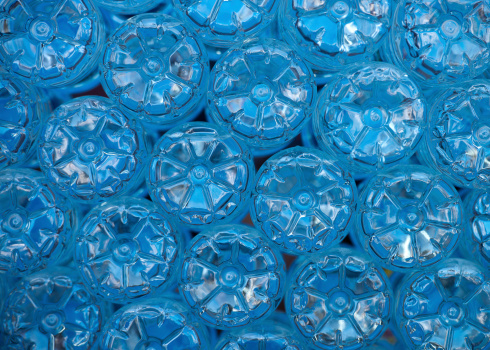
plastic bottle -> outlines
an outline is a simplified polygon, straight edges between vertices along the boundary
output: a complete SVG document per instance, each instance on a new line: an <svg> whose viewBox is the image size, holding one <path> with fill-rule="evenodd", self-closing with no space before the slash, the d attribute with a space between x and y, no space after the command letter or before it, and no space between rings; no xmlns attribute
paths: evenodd
<svg viewBox="0 0 490 350"><path fill-rule="evenodd" d="M392 0L372 0L368 1L346 0L327 0L323 1L307 0L284 0L280 13L279 21L283 38L316 70L321 71L341 70L346 64L369 61L388 35L391 26L392 8Z"/></svg>
<svg viewBox="0 0 490 350"><path fill-rule="evenodd" d="M220 329L234 329L246 326L267 318L277 307L281 301L286 284L285 265L281 255L275 248L262 238L259 232L253 228L247 226L234 224L217 226L201 233L192 240L186 251L181 269L179 283L179 290L184 300L200 318L205 325Z"/></svg>
<svg viewBox="0 0 490 350"><path fill-rule="evenodd" d="M357 191L355 183L350 174L341 167L339 163L323 152L317 150L299 147L285 149L270 158L262 165L257 174L255 187L252 193L251 215L255 226L259 229L279 248L290 254L301 254L315 252L326 249L341 242L348 233L357 206Z"/></svg>
<svg viewBox="0 0 490 350"><path fill-rule="evenodd" d="M247 147L236 140L229 134L213 125L208 123L188 123L170 130L162 137L154 148L147 174L147 184L152 200L159 205L168 216L176 219L178 223L196 229L203 229L219 223L231 222L247 210L250 197L250 192L254 181L255 169L252 157Z"/></svg>
<svg viewBox="0 0 490 350"><path fill-rule="evenodd" d="M171 124L186 118L194 109L198 107L207 88L209 73L209 63L204 45L193 31L186 28L183 23L172 17L162 14L143 14L132 17L115 30L108 40L102 55L101 69L102 83L104 90L111 99L119 104L125 112L144 121L159 124Z"/></svg>
<svg viewBox="0 0 490 350"><path fill-rule="evenodd" d="M73 231L77 228L78 218L77 212L69 200L57 193L48 183L42 173L29 169L12 168L0 172L0 273L12 276L28 274L55 264L71 256L73 245Z"/></svg>
<svg viewBox="0 0 490 350"><path fill-rule="evenodd" d="M39 134L42 122L50 111L50 107L49 103L41 94L39 90L5 74L0 74L0 170L15 164L19 165L28 161L35 152L36 140Z"/></svg>
<svg viewBox="0 0 490 350"><path fill-rule="evenodd" d="M120 0L116 1L112 0L93 0L97 5L109 11L114 13L129 14L138 14L142 13L147 12L158 6L161 0Z"/></svg>
<svg viewBox="0 0 490 350"><path fill-rule="evenodd" d="M92 71L98 61L105 37L104 24L98 9L91 0L73 0L67 1L55 0L4 0L0 9L0 15L2 19L0 29L0 63L4 69L15 77L29 83L44 87L60 87L76 83Z"/></svg>
<svg viewBox="0 0 490 350"><path fill-rule="evenodd" d="M488 2L481 0L470 1L462 0L444 0L436 2L429 0L416 1L412 0L403 0L398 2L387 46L390 59L398 66L402 68L422 84L428 87L439 87L443 85L471 80L484 72L490 63L490 38L486 33L486 29L490 24L490 19L486 14L488 10Z"/></svg>
<svg viewBox="0 0 490 350"><path fill-rule="evenodd" d="M116 105L106 98L93 96L79 98L66 103L57 108L46 122L39 138L39 144L38 155L41 168L46 176L53 185L66 196L75 200L94 203L104 201L127 192L138 185L142 179L142 171L148 156L147 143L144 132L139 122L129 119L120 111Z"/></svg>
<svg viewBox="0 0 490 350"><path fill-rule="evenodd" d="M127 303L150 296L154 296L171 286L175 279L182 252L182 243L183 239L175 224L162 216L159 212L157 206L148 200L132 197L124 197L106 202L91 210L84 219L77 234L75 253L75 258L78 269L88 290L97 297L115 303Z"/></svg>
<svg viewBox="0 0 490 350"><path fill-rule="evenodd" d="M458 259L450 259L438 267L433 267L426 271L414 272L406 278L397 294L396 319L407 349L422 349L426 348L467 350L474 349L487 349L490 344L490 316L490 311L488 307L490 298L490 279L484 270L478 265L466 260Z"/></svg>
<svg viewBox="0 0 490 350"><path fill-rule="evenodd" d="M265 0L257 2L246 0L221 1L219 0L199 1L173 0L174 7L178 15L186 25L195 30L206 44L213 47L217 47L228 48L233 45L258 35L272 25L281 0Z"/></svg>
<svg viewBox="0 0 490 350"><path fill-rule="evenodd" d="M298 135L313 114L316 101L316 86L312 72L306 63L290 48L283 42L272 39L253 39L236 45L226 52L212 69L207 98L208 102L208 112L214 121L234 135L245 141L249 146L257 151L276 149L285 145Z"/></svg>
<svg viewBox="0 0 490 350"><path fill-rule="evenodd" d="M165 296L157 298L152 298L127 305L116 312L107 323L101 336L101 350L133 350L137 349L158 350L166 349L171 350L183 349L190 350L206 350L210 349L207 330L188 309L171 295Z"/></svg>
<svg viewBox="0 0 490 350"><path fill-rule="evenodd" d="M372 172L395 165L411 157L415 151L427 128L427 111L425 99L421 91L408 75L391 64L373 62L350 66L336 76L333 82L323 88L318 98L318 103L313 122L315 134L322 149L336 157L354 172L365 173Z"/></svg>
<svg viewBox="0 0 490 350"><path fill-rule="evenodd" d="M420 149L421 159L427 164L450 179L455 185L464 187L485 189L490 186L490 167L486 161L490 153L490 80L474 80L468 83L452 86L439 93L434 100L431 108L428 131Z"/></svg>
<svg viewBox="0 0 490 350"><path fill-rule="evenodd" d="M354 349L367 348L375 342L383 333L387 327L391 317L394 300L388 278L382 269L378 267L365 253L347 248L335 248L324 253L301 259L297 262L290 275L290 282L286 295L286 310L295 330L299 336L307 342L312 349Z"/></svg>
<svg viewBox="0 0 490 350"><path fill-rule="evenodd" d="M98 302L86 291L77 274L68 268L54 268L41 271L25 278L19 282L6 299L1 319L3 327L3 343L8 350L21 349L70 349L89 350L96 341L103 325L108 306Z"/></svg>
<svg viewBox="0 0 490 350"><path fill-rule="evenodd" d="M401 166L379 173L373 177L362 192L359 203L358 227L357 231L359 240L366 251L382 266L394 271L407 272L413 269L426 269L444 260L455 250L463 228L463 208L459 194L451 184L445 181L441 175L427 168L420 166Z"/></svg>

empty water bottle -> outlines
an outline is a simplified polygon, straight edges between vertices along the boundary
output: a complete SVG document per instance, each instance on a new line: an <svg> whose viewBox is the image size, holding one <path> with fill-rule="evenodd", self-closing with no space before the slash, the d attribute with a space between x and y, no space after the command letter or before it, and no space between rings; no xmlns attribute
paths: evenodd
<svg viewBox="0 0 490 350"><path fill-rule="evenodd" d="M40 172L29 169L15 169L5 169L0 175L0 272L12 276L31 273L55 264L71 255L73 244L73 232L77 225L77 214L69 201L55 191Z"/></svg>
<svg viewBox="0 0 490 350"><path fill-rule="evenodd" d="M40 91L24 83L5 74L0 74L0 170L14 164L21 164L27 161L35 152L36 140L39 134L41 128L42 122L50 111L49 102L41 95Z"/></svg>
<svg viewBox="0 0 490 350"><path fill-rule="evenodd" d="M323 88L318 98L318 105L313 121L315 134L322 149L336 157L353 171L365 173L392 166L412 156L425 132L427 125L425 99L421 91L408 75L390 64L373 62L365 64L354 65L341 72L331 83Z"/></svg>
<svg viewBox="0 0 490 350"><path fill-rule="evenodd" d="M484 0L469 1L465 0L442 0L437 2L430 0L401 0L398 4L394 17L388 45L388 54L394 63L405 70L425 86L437 86L470 80L483 73L490 63L490 37L487 33L487 28L490 24L490 18L487 14L490 9L489 4Z"/></svg>
<svg viewBox="0 0 490 350"><path fill-rule="evenodd" d="M183 349L190 350L209 350L208 335L206 329L188 309L170 295L157 298L152 298L126 306L117 311L107 323L101 336L101 350L179 350Z"/></svg>
<svg viewBox="0 0 490 350"><path fill-rule="evenodd" d="M91 0L72 0L68 1L56 0L4 0L0 9L0 63L7 72L24 81L44 87L58 87L72 84L80 80L92 71L98 61L105 37L104 24L98 9Z"/></svg>
<svg viewBox="0 0 490 350"><path fill-rule="evenodd" d="M163 0L116 0L118 1L110 0L94 0L95 3L108 11L115 13L130 14L137 14L146 12L158 6L158 4ZM165 0L163 1L169 1Z"/></svg>
<svg viewBox="0 0 490 350"><path fill-rule="evenodd" d="M1 319L3 328L3 344L7 350L26 349L70 349L87 350L92 349L102 328L107 310L107 306L98 302L86 291L77 274L68 268L54 268L42 271L24 278L16 286L7 298Z"/></svg>
<svg viewBox="0 0 490 350"><path fill-rule="evenodd" d="M195 30L206 44L210 46L228 48L234 44L243 42L244 40L258 35L273 24L281 0L264 0L260 1L238 0L227 1L211 0L201 1L173 0L175 9L179 17L183 20L186 25Z"/></svg>
<svg viewBox="0 0 490 350"><path fill-rule="evenodd" d="M297 147L284 150L267 160L258 172L255 187L252 194L251 216L256 227L260 229L273 242L281 249L290 254L310 253L325 249L342 241L348 233L357 202L357 191L351 175L325 153L314 149Z"/></svg>
<svg viewBox="0 0 490 350"><path fill-rule="evenodd" d="M215 122L246 142L251 147L258 150L264 150L276 148L283 146L297 136L313 114L316 101L316 86L313 75L309 67L295 52L282 42L272 39L253 39L237 45L230 49L216 64L212 70L208 93L208 112Z"/></svg>
<svg viewBox="0 0 490 350"><path fill-rule="evenodd" d="M313 349L359 349L373 344L383 333L387 327L390 320L394 301L390 284L387 276L365 253L347 248L336 248L320 254L316 254L309 258L299 260L291 275L290 285L286 295L286 310L295 329L298 333Z"/></svg>
<svg viewBox="0 0 490 350"><path fill-rule="evenodd" d="M425 163L446 176L456 185L461 186L484 189L490 187L490 164L486 161L490 155L490 81L484 80L475 80L469 83L453 86L439 94L435 99L430 114L429 129L420 149L421 158Z"/></svg>
<svg viewBox="0 0 490 350"><path fill-rule="evenodd" d="M180 274L179 287L180 292L185 301L195 312L206 325L221 329L231 329L241 327L255 323L268 317L277 307L282 299L284 289L286 285L285 264L279 252L260 236L260 232L250 227L236 224L217 226L201 233L192 240L186 251Z"/></svg>
<svg viewBox="0 0 490 350"><path fill-rule="evenodd" d="M188 29L178 20L163 14L144 14L133 17L122 24L109 38L102 56L101 71L103 87L109 97L120 105L126 112L145 121L160 124L168 124L173 123L184 118L198 106L207 88L209 73L209 63L204 45L200 41L194 32Z"/></svg>
<svg viewBox="0 0 490 350"><path fill-rule="evenodd" d="M81 224L77 234L75 250L75 259L83 281L91 293L100 298L116 303L128 303L144 297L155 295L171 285L175 279L181 253L182 237L175 225L160 214L156 205L147 200L133 197L122 197L104 203L90 211Z"/></svg>
<svg viewBox="0 0 490 350"><path fill-rule="evenodd" d="M154 202L158 203L167 215L177 219L180 224L198 229L202 229L208 226L232 221L247 210L254 179L255 169L251 154L246 146L238 142L229 134L211 124L205 123L188 123L170 130L162 137L154 149L147 175L147 184L150 195Z"/></svg>
<svg viewBox="0 0 490 350"><path fill-rule="evenodd" d="M99 202L122 194L137 186L142 180L142 170L148 157L147 144L143 129L139 122L129 119L107 98L93 96L78 98L62 105L55 110L45 124L40 136L38 154L41 168L51 183L66 196L73 199L88 202Z"/></svg>
<svg viewBox="0 0 490 350"><path fill-rule="evenodd" d="M401 166L387 171L381 172L372 178L363 191L359 202L360 210L358 217L358 238L365 250L382 266L395 271L406 272L412 269L428 268L448 257L456 248L463 226L463 208L459 194L452 185L445 181L441 175L422 166Z"/></svg>
<svg viewBox="0 0 490 350"><path fill-rule="evenodd" d="M285 41L289 43L315 70L324 71L342 69L344 65L356 62L370 60L386 38L391 26L392 6L392 0L325 0L321 1L311 0L284 0L280 18L281 33Z"/></svg>
<svg viewBox="0 0 490 350"><path fill-rule="evenodd" d="M407 277L397 293L396 320L404 341L408 349L456 349L460 350L481 349L487 349L490 345L490 311L489 307L490 299L490 279L484 270L479 266L469 261L458 259L450 259L438 268L432 268L426 271L415 272Z"/></svg>

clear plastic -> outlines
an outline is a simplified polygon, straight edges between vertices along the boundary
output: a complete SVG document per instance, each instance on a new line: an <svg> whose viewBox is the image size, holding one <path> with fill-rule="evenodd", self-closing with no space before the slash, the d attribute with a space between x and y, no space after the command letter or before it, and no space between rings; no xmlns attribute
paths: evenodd
<svg viewBox="0 0 490 350"><path fill-rule="evenodd" d="M348 233L357 205L357 191L355 183L350 174L341 167L339 163L323 152L317 150L299 147L285 149L270 158L263 164L256 176L256 183L252 195L251 215L255 226L261 230L279 248L290 254L298 254L311 253L326 249L341 242Z"/></svg>
<svg viewBox="0 0 490 350"><path fill-rule="evenodd" d="M0 63L4 69L15 77L29 83L43 87L57 87L69 85L75 83L91 72L98 61L105 38L104 23L98 9L91 0L72 0L68 1L52 0L4 0L0 9Z"/></svg>
<svg viewBox="0 0 490 350"><path fill-rule="evenodd" d="M57 108L46 122L39 138L38 156L41 168L46 176L53 185L66 196L75 200L94 203L103 201L123 194L135 187L142 181L142 172L148 157L148 147L144 131L140 123L126 117L113 102L106 98L93 96L79 98L66 103Z"/></svg>
<svg viewBox="0 0 490 350"><path fill-rule="evenodd" d="M403 71L387 63L372 62L370 63L353 65L340 72L330 84L324 87L319 95L317 107L313 122L315 134L320 147L330 154L336 157L354 172L372 172L393 166L411 157L416 150L427 128L427 111L425 98L415 82Z"/></svg>
<svg viewBox="0 0 490 350"><path fill-rule="evenodd" d="M474 80L469 83L453 86L443 91L435 98L430 112L429 129L420 149L421 158L427 164L450 179L456 185L472 188L487 189L490 185L490 165L487 160L490 155L490 80Z"/></svg>
<svg viewBox="0 0 490 350"><path fill-rule="evenodd" d="M389 58L425 86L439 87L443 85L471 80L484 72L490 64L490 37L487 32L490 24L490 6L486 0L442 0L438 1L428 0L400 0L394 14L392 28L387 45Z"/></svg>
<svg viewBox="0 0 490 350"><path fill-rule="evenodd" d="M285 145L299 134L301 130L313 114L316 101L316 86L312 72L308 66L297 54L283 42L272 39L252 39L234 46L221 57L212 70L207 98L208 102L208 112L215 122L247 143L250 147L258 150L276 148Z"/></svg>
<svg viewBox="0 0 490 350"><path fill-rule="evenodd" d="M385 331L391 318L394 301L390 284L387 275L365 253L348 248L335 248L324 253L314 255L306 259L299 260L290 275L290 283L286 296L286 311L298 335L307 342L312 349L354 349L369 348Z"/></svg>
<svg viewBox="0 0 490 350"><path fill-rule="evenodd" d="M77 227L78 219L77 212L69 200L57 193L50 185L41 172L29 169L12 168L0 172L0 272L9 276L25 275L58 263L72 253L74 231Z"/></svg>
<svg viewBox="0 0 490 350"><path fill-rule="evenodd" d="M130 197L123 197L103 203L90 211L81 224L77 236L75 250L75 258L78 269L88 290L96 296L105 300L116 303L127 303L158 294L173 284L176 277L178 267L181 260L183 237L175 225L160 214L156 205L145 199Z"/></svg>
<svg viewBox="0 0 490 350"><path fill-rule="evenodd" d="M281 301L286 283L285 263L280 253L262 237L258 231L251 227L236 224L217 226L201 233L194 238L188 246L181 269L179 283L179 290L184 300L200 318L205 325L221 329L233 329L250 325L266 318L275 310Z"/></svg>
<svg viewBox="0 0 490 350"><path fill-rule="evenodd" d="M141 14L133 17L123 23L119 28L114 31L108 40L103 53L100 67L102 79L102 85L109 98L118 103L125 112L144 121L159 124L171 124L183 119L198 106L207 88L209 73L209 64L206 49L198 37L193 31L186 28L183 23L172 17L162 14Z"/></svg>
<svg viewBox="0 0 490 350"><path fill-rule="evenodd" d="M20 81L5 74L0 74L0 170L15 164L19 165L28 161L35 152L36 141L40 131L42 123L50 109L49 102L42 96L40 91Z"/></svg>
<svg viewBox="0 0 490 350"><path fill-rule="evenodd" d="M126 306L117 311L107 323L101 336L101 350L211 350L208 340L207 330L187 308L170 295L157 298L152 298Z"/></svg>
<svg viewBox="0 0 490 350"><path fill-rule="evenodd" d="M146 12L153 9L158 6L160 2L165 1L171 1L169 0L94 0L95 4L96 4L113 13L130 14L137 14Z"/></svg>
<svg viewBox="0 0 490 350"><path fill-rule="evenodd" d="M26 277L17 284L6 299L1 319L3 327L3 344L7 350L28 349L68 349L87 350L92 349L102 328L107 310L107 306L98 302L86 291L77 274L68 268L51 268Z"/></svg>
<svg viewBox="0 0 490 350"><path fill-rule="evenodd" d="M460 350L487 349L490 345L490 311L488 307L490 300L490 280L485 271L479 266L469 261L458 259L449 259L444 265L425 271L414 272L406 278L397 294L396 320L407 349L456 349Z"/></svg>
<svg viewBox="0 0 490 350"><path fill-rule="evenodd" d="M398 167L379 173L371 179L362 192L359 203L358 227L357 232L359 241L366 251L382 266L394 271L407 272L413 269L426 269L442 261L452 254L456 248L463 229L463 221L464 213L462 204L459 194L451 184L445 181L441 175L425 167L412 165Z"/></svg>
<svg viewBox="0 0 490 350"><path fill-rule="evenodd" d="M178 15L186 25L195 30L206 44L213 47L217 47L228 48L234 44L243 42L245 40L258 35L272 25L276 17L276 13L282 0L263 0L259 1L251 0L233 0L229 1L211 0L173 0L174 7Z"/></svg>
<svg viewBox="0 0 490 350"><path fill-rule="evenodd" d="M197 229L203 229L216 224L231 222L247 210L254 180L255 170L252 155L246 146L240 143L229 134L212 124L200 123L188 123L170 130L161 138L154 149L147 174L147 185L150 195L154 202L158 204L168 216L176 219L180 224Z"/></svg>
<svg viewBox="0 0 490 350"><path fill-rule="evenodd" d="M279 21L283 38L316 70L322 71L337 70L341 69L347 64L370 61L373 55L380 47L390 31L393 6L393 0L284 0L280 14Z"/></svg>

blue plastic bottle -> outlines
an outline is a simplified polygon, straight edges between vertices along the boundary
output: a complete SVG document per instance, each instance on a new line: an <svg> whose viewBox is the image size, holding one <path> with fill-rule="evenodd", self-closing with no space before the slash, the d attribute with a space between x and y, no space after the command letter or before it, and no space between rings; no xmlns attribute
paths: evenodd
<svg viewBox="0 0 490 350"><path fill-rule="evenodd" d="M75 83L91 72L96 65L105 39L105 33L104 24L98 9L91 0L72 0L68 1L56 0L4 0L0 9L1 24L0 29L0 63L7 72L26 82L43 87L57 87L69 85Z"/></svg>
<svg viewBox="0 0 490 350"><path fill-rule="evenodd" d="M212 70L207 98L208 102L208 113L214 121L245 142L256 151L260 151L276 149L285 145L298 135L313 114L316 101L316 86L312 72L308 66L297 54L283 42L272 39L254 39L236 45L228 51L216 64Z"/></svg>
<svg viewBox="0 0 490 350"><path fill-rule="evenodd" d="M397 293L396 320L406 345L408 349L459 349L463 350L478 349L487 349L490 345L490 312L489 308L490 292L490 280L488 274L479 266L470 261L459 259L450 259L438 268L434 267L426 271L415 272L407 277Z"/></svg>
<svg viewBox="0 0 490 350"><path fill-rule="evenodd" d="M144 121L159 124L172 124L184 119L198 107L207 88L209 73L209 63L204 45L193 31L186 28L183 23L172 17L162 14L143 14L130 18L114 31L108 40L102 56L101 68L102 83L104 90L111 99L118 103L125 112Z"/></svg>
<svg viewBox="0 0 490 350"><path fill-rule="evenodd" d="M427 127L425 99L421 91L408 75L391 64L373 62L350 66L336 76L333 82L323 88L318 98L318 103L313 122L315 134L322 149L337 158L353 171L361 173L371 172L400 163L413 155Z"/></svg>
<svg viewBox="0 0 490 350"><path fill-rule="evenodd" d="M282 37L317 71L328 71L342 69L346 64L369 61L388 35L390 29L393 4L392 0L374 0L368 1L346 0L327 0L323 1L309 0L284 0L279 19Z"/></svg>
<svg viewBox="0 0 490 350"><path fill-rule="evenodd" d="M358 227L357 231L359 240L363 247L380 265L394 271L407 272L413 269L426 269L444 260L455 250L463 228L463 208L459 194L451 184L445 181L441 175L422 166L401 166L379 173L373 177L362 192L359 203Z"/></svg>
<svg viewBox="0 0 490 350"><path fill-rule="evenodd" d="M40 172L29 169L12 168L0 172L0 273L4 273L10 277L18 275L28 274L55 264L71 256L73 244L73 231L77 228L78 218L77 213L70 201L56 192Z"/></svg>
<svg viewBox="0 0 490 350"><path fill-rule="evenodd" d="M126 117L113 102L106 98L93 96L77 98L57 108L46 122L39 138L38 156L41 168L51 183L66 196L75 200L87 202L100 202L125 193L137 186L143 180L142 171L148 156L148 147L144 132L140 123Z"/></svg>
<svg viewBox="0 0 490 350"><path fill-rule="evenodd" d="M1 319L3 330L3 344L7 350L26 349L68 349L87 350L92 349L102 328L107 311L107 306L99 302L86 291L77 274L68 268L54 268L42 271L24 278L19 282L6 299Z"/></svg>
<svg viewBox="0 0 490 350"><path fill-rule="evenodd" d="M290 283L286 295L286 310L295 330L300 337L313 349L352 349L369 348L383 333L387 327L391 317L394 300L388 278L382 269L377 266L365 253L348 248L337 248L299 260L290 275Z"/></svg>
<svg viewBox="0 0 490 350"><path fill-rule="evenodd" d="M390 59L424 85L428 87L439 87L443 85L471 80L481 74L487 69L490 62L490 37L486 34L490 19L486 14L488 10L488 2L481 0L470 1L462 0L444 0L436 2L429 0L416 1L412 0L400 0L393 18L388 47Z"/></svg>
<svg viewBox="0 0 490 350"><path fill-rule="evenodd" d="M258 171L255 187L252 193L251 215L255 226L261 230L277 247L291 254L302 254L320 251L339 243L345 238L351 225L357 204L357 192L355 183L350 174L336 161L323 152L317 150L299 147L285 149L267 160Z"/></svg>
<svg viewBox="0 0 490 350"><path fill-rule="evenodd" d="M266 318L276 309L282 299L284 289L286 285L285 264L279 252L263 238L259 232L251 227L236 224L217 226L201 233L195 237L187 247L180 273L179 290L184 300L194 311L206 325L220 329L233 329L250 325Z"/></svg>
<svg viewBox="0 0 490 350"><path fill-rule="evenodd" d="M281 2L280 0L264 0L255 2L247 0L233 0L229 1L211 0L200 1L172 0L178 15L186 25L195 30L206 44L213 47L217 47L228 48L233 45L258 35L272 25L275 19L278 8Z"/></svg>
<svg viewBox="0 0 490 350"><path fill-rule="evenodd" d="M152 298L125 306L116 312L107 323L101 336L101 350L182 350L210 350L207 330L185 306L171 296L164 296L157 298Z"/></svg>
<svg viewBox="0 0 490 350"><path fill-rule="evenodd" d="M116 0L118 1L110 0L94 0L95 4L109 11L114 13L129 14L138 14L142 13L147 12L158 6L161 0Z"/></svg>
<svg viewBox="0 0 490 350"><path fill-rule="evenodd" d="M487 161L490 151L490 80L474 80L468 83L452 86L444 90L434 99L430 113L429 129L420 149L421 159L427 164L450 179L455 185L472 188L487 189L490 185L490 166Z"/></svg>
<svg viewBox="0 0 490 350"><path fill-rule="evenodd" d="M21 164L27 162L35 152L36 141L42 125L42 122L50 111L50 106L48 101L41 94L39 90L5 74L0 74L0 170L15 164Z"/></svg>
<svg viewBox="0 0 490 350"><path fill-rule="evenodd" d="M147 173L147 184L151 198L161 207L168 216L176 219L180 224L197 229L203 229L219 223L231 222L247 210L254 179L255 169L251 154L247 147L239 142L226 132L209 123L188 123L170 130L162 137L155 147L152 155Z"/></svg>
<svg viewBox="0 0 490 350"><path fill-rule="evenodd" d="M156 205L147 200L133 197L123 197L106 202L91 210L81 224L77 234L75 250L75 258L78 269L88 290L96 296L111 302L123 304L147 297L156 295L172 285L175 280L178 266L181 259L183 238L175 225L160 214Z"/></svg>

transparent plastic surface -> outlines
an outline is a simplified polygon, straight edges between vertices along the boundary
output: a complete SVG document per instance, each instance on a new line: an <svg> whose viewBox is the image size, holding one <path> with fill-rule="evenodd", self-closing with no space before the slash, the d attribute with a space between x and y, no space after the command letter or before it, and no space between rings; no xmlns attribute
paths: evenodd
<svg viewBox="0 0 490 350"><path fill-rule="evenodd" d="M73 232L77 225L77 214L70 201L54 191L41 172L28 169L6 169L0 173L0 272L12 276L31 273L57 263L61 259L71 254L73 245Z"/></svg>
<svg viewBox="0 0 490 350"><path fill-rule="evenodd" d="M102 84L105 91L110 98L119 104L124 111L145 121L160 124L167 124L174 123L183 118L199 104L207 88L209 73L209 63L205 47L193 31L186 29L183 23L172 17L162 14L143 14L132 17L112 33L103 52L101 66Z"/></svg>
<svg viewBox="0 0 490 350"><path fill-rule="evenodd" d="M98 60L105 38L104 24L98 9L91 0L4 0L0 9L0 63L5 70L12 75L29 83L44 87L59 87L75 83L91 72Z"/></svg>
<svg viewBox="0 0 490 350"><path fill-rule="evenodd" d="M487 349L490 345L490 311L488 307L490 300L490 280L481 267L469 261L458 259L450 259L438 268L432 268L426 271L416 272L407 277L397 294L396 319L406 345L410 349L456 349L460 350L481 349Z"/></svg>
<svg viewBox="0 0 490 350"><path fill-rule="evenodd" d="M270 158L263 164L257 174L255 187L252 193L252 201L251 214L255 227L259 228L265 235L281 249L290 254L300 254L316 252L330 247L339 243L345 238L351 225L357 202L357 192L355 183L350 174L341 167L338 162L332 159L325 153L317 150L299 147L285 149Z"/></svg>
<svg viewBox="0 0 490 350"><path fill-rule="evenodd" d="M198 229L202 229L213 225L232 221L247 210L254 179L255 169L251 153L245 145L241 144L226 132L208 123L188 123L170 130L162 137L154 149L147 175L147 184L151 198L163 209L166 214L177 220L181 224Z"/></svg>
<svg viewBox="0 0 490 350"><path fill-rule="evenodd" d="M359 205L358 226L358 238L365 250L380 264L384 267L394 271L407 272L413 269L426 269L442 261L454 252L463 228L463 208L459 194L452 185L445 181L440 174L421 166L407 165L398 167L379 173L371 179L361 194Z"/></svg>
<svg viewBox="0 0 490 350"><path fill-rule="evenodd" d="M363 61L369 61L388 35L391 25L393 0L284 0L279 20L281 28L281 35L313 68L322 71L340 69L347 64Z"/></svg>
<svg viewBox="0 0 490 350"><path fill-rule="evenodd" d="M347 248L335 248L324 253L315 255L307 259L299 260L290 277L290 285L286 294L286 310L295 329L302 338L314 349L358 349L367 347L375 342L383 333L387 327L390 320L394 301L390 284L387 276L365 253Z"/></svg>
<svg viewBox="0 0 490 350"><path fill-rule="evenodd" d="M101 350L209 350L208 335L206 329L188 309L170 296L164 296L160 298L152 298L126 306L117 311L106 324L102 335Z"/></svg>
<svg viewBox="0 0 490 350"><path fill-rule="evenodd" d="M314 132L312 120L311 120L307 123L306 123L301 132L301 138L302 144L306 147L310 148L319 149L320 147L317 140L316 139Z"/></svg>
<svg viewBox="0 0 490 350"><path fill-rule="evenodd" d="M323 88L319 95L317 109L313 121L315 134L321 148L336 157L353 171L362 172L373 172L383 168L392 166L411 156L415 151L427 127L425 99L421 91L407 74L390 64L372 63L351 66L337 75L333 82Z"/></svg>
<svg viewBox="0 0 490 350"><path fill-rule="evenodd" d="M94 96L77 98L57 108L46 122L39 138L39 144L38 155L41 168L46 176L64 195L73 199L88 202L100 202L122 194L137 186L142 181L142 171L148 156L148 151L143 129L140 123L129 119L117 108L115 104L106 98Z"/></svg>
<svg viewBox="0 0 490 350"><path fill-rule="evenodd" d="M217 226L201 233L192 240L186 251L180 274L179 289L184 299L206 325L221 329L231 329L246 326L268 317L277 307L282 299L283 293L286 283L285 264L280 253L263 238L258 231L251 227L235 224Z"/></svg>
<svg viewBox="0 0 490 350"><path fill-rule="evenodd" d="M91 293L100 298L116 303L127 303L160 293L174 282L182 252L182 237L175 225L160 214L156 205L145 199L130 197L123 197L105 203L91 210L81 224L77 236L75 251L75 258L77 266L85 284Z"/></svg>
<svg viewBox="0 0 490 350"><path fill-rule="evenodd" d="M273 24L281 0L263 0L259 1L249 0L233 0L229 1L213 0L173 0L174 7L178 15L185 23L188 26L197 32L200 38L209 46L227 48L259 34Z"/></svg>
<svg viewBox="0 0 490 350"><path fill-rule="evenodd" d="M420 82L427 86L441 87L440 85L466 81L476 77L484 72L490 63L490 37L488 33L490 5L486 0L443 0L439 1L427 0L400 0L393 18L393 23L388 45L390 58Z"/></svg>
<svg viewBox="0 0 490 350"><path fill-rule="evenodd" d="M41 95L40 91L23 83L19 80L15 79L4 74L0 74L0 170L14 164L21 164L29 160L35 151L36 140L39 134L43 119L50 110L49 103Z"/></svg>
<svg viewBox="0 0 490 350"><path fill-rule="evenodd" d="M282 146L293 139L300 131L313 114L316 101L316 86L312 72L305 62L291 49L285 43L272 39L254 39L237 45L228 50L220 59L213 68L207 97L208 101L208 112L215 122L246 142L253 148L264 149Z"/></svg>
<svg viewBox="0 0 490 350"><path fill-rule="evenodd" d="M51 268L26 277L16 285L6 300L2 316L3 333L5 349L11 350L26 349L66 349L89 350L96 341L104 321L106 306L97 302L85 289L78 276L75 272L67 268Z"/></svg>
<svg viewBox="0 0 490 350"><path fill-rule="evenodd" d="M162 0L94 0L96 4L111 12L115 13L130 14L137 14L146 12L158 6L158 5ZM168 0L163 0L164 1L170 1Z"/></svg>
<svg viewBox="0 0 490 350"><path fill-rule="evenodd" d="M449 178L455 185L467 187L484 189L490 187L490 165L488 161L490 154L490 81L484 80L476 80L469 83L463 84L448 88L438 95L434 102L430 114L429 128L420 151L421 156L425 163Z"/></svg>

